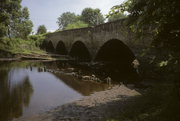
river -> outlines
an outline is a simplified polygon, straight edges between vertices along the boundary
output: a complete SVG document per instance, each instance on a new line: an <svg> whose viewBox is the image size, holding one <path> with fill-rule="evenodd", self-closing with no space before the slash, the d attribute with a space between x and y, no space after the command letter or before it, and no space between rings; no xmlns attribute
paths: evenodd
<svg viewBox="0 0 180 121"><path fill-rule="evenodd" d="M9 62L0 62L0 121L8 121L19 118L33 115L47 111L61 105L78 100L83 97L91 94L95 92L104 90L108 88L108 85L103 83L97 83L89 81L83 81L80 79L74 77L71 73L74 68L70 67L68 64L61 62L57 62L61 64L59 64L52 62L47 62L25 61L13 61Z"/></svg>

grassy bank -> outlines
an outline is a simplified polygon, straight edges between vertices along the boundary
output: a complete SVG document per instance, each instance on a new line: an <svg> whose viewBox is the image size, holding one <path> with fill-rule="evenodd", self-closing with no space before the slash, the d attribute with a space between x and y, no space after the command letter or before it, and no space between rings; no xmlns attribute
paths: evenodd
<svg viewBox="0 0 180 121"><path fill-rule="evenodd" d="M40 45L41 45L44 39L44 35L32 35L27 38L28 39L13 38L9 39L11 38L2 38L0 42L0 56L3 57L13 57L14 55L21 54L45 54L46 52L40 49Z"/></svg>

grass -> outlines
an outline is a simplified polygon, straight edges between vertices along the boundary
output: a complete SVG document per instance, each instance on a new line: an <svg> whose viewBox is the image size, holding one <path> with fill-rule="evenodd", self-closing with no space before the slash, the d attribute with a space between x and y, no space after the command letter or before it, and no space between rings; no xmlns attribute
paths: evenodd
<svg viewBox="0 0 180 121"><path fill-rule="evenodd" d="M18 38L13 38L11 39L7 38L3 38L0 42L0 50L2 50L4 52L15 54L43 54L47 53L39 48L39 47L42 42L43 42L44 38L44 36L42 35L33 35L29 36L26 40Z"/></svg>

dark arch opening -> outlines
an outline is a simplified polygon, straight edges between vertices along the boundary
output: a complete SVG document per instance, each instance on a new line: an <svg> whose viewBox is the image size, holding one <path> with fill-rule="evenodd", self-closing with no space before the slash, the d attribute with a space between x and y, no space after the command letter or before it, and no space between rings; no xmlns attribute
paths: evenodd
<svg viewBox="0 0 180 121"><path fill-rule="evenodd" d="M87 48L84 43L83 43L79 41L78 41L74 43L69 54L69 55L77 60L82 61L90 61L91 59L90 53L89 52Z"/></svg>
<svg viewBox="0 0 180 121"><path fill-rule="evenodd" d="M104 74L104 77L110 76L113 80L120 81L124 81L125 83L125 79L127 82L127 80L132 82L132 80L134 81L139 80L138 75L135 69L133 68L132 63L135 58L134 54L133 53L124 43L119 40L115 39L112 39L105 43L100 49L95 58L95 61L101 62L102 66L98 68L100 69L97 71L101 74Z"/></svg>
<svg viewBox="0 0 180 121"><path fill-rule="evenodd" d="M111 40L105 43L100 49L96 56L95 61L99 61L114 62L122 62L123 64L127 63L125 64L130 64L135 58L134 54L133 53L124 43L119 40L115 39L114 39L112 40Z"/></svg>
<svg viewBox="0 0 180 121"><path fill-rule="evenodd" d="M46 46L46 51L52 53L54 52L54 47L51 41L49 41Z"/></svg>
<svg viewBox="0 0 180 121"><path fill-rule="evenodd" d="M58 43L56 49L56 53L62 55L67 55L68 53L64 43L61 41L59 42Z"/></svg>

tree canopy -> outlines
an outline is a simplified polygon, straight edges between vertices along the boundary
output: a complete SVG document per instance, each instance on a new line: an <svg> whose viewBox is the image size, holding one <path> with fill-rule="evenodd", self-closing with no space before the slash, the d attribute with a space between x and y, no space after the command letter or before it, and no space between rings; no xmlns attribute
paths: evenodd
<svg viewBox="0 0 180 121"><path fill-rule="evenodd" d="M68 25L68 24L72 24L78 21L78 16L76 15L74 14L76 13L66 12L61 15L60 16L59 18L58 16L58 21L57 22L60 30L64 30Z"/></svg>
<svg viewBox="0 0 180 121"><path fill-rule="evenodd" d="M126 12L129 14L129 22L132 26L136 32L140 32L143 33L143 30L144 26L148 25L149 27L152 26L154 27L153 34L154 42L153 40L153 45L157 47L165 47L166 49L170 49L174 51L180 51L179 44L180 46L180 25L179 23L180 19L179 14L180 16L180 1L178 0L129 0L120 5L114 6L111 10L110 14L112 15L121 12L123 13Z"/></svg>
<svg viewBox="0 0 180 121"><path fill-rule="evenodd" d="M127 16L122 13L117 13L115 14L114 14L108 17L108 22L110 22L118 20L126 17Z"/></svg>
<svg viewBox="0 0 180 121"><path fill-rule="evenodd" d="M17 21L16 26L17 24L17 28L14 29L14 35L15 33L14 37L18 37L21 38L26 39L27 37L32 31L33 24L29 17L29 11L27 7L23 8L22 7L21 14L21 15L18 20L20 21Z"/></svg>
<svg viewBox="0 0 180 121"><path fill-rule="evenodd" d="M14 19L15 19L19 16L19 12L21 8L20 4L21 2L21 0L1 0L0 3L0 37L6 36L8 34L8 30L10 30L10 25Z"/></svg>
<svg viewBox="0 0 180 121"><path fill-rule="evenodd" d="M37 30L37 34L42 34L47 33L47 29L46 29L45 25L40 25Z"/></svg>
<svg viewBox="0 0 180 121"><path fill-rule="evenodd" d="M93 26L104 23L104 19L105 20L100 10L100 9L85 8L82 12L81 16L81 20L88 24L89 26Z"/></svg>
<svg viewBox="0 0 180 121"><path fill-rule="evenodd" d="M72 29L85 27L89 26L93 26L104 23L104 19L105 20L101 12L100 13L100 9L85 8L82 12L81 15L76 15L75 13L67 12L64 13L59 16L61 17L59 17L57 22L59 27L59 30Z"/></svg>
<svg viewBox="0 0 180 121"><path fill-rule="evenodd" d="M31 33L33 25L31 20L29 18L29 12L27 7L23 8L22 8L21 4L21 0L1 0L0 3L0 38L5 37L3 36L8 36L10 38L14 37L25 38Z"/></svg>

